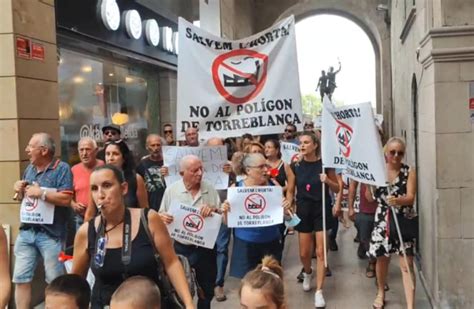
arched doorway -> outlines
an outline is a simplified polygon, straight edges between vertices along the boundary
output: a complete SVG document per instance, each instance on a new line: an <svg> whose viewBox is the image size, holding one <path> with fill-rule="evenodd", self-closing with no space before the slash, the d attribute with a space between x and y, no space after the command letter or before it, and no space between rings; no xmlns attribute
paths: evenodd
<svg viewBox="0 0 474 309"><path fill-rule="evenodd" d="M374 0L366 1L351 1L343 0L321 1L304 1L300 0L286 1L263 0L256 2L256 9L254 13L259 17L254 19L256 32L262 30L269 26L278 20L294 15L297 22L309 16L320 14L330 14L344 17L354 22L363 29L369 38L373 46L375 55L376 95L376 101L377 113L381 113L384 118L384 130L388 136L392 135L392 105L391 64L390 35L390 29L385 20L385 13L377 10L379 2Z"/></svg>

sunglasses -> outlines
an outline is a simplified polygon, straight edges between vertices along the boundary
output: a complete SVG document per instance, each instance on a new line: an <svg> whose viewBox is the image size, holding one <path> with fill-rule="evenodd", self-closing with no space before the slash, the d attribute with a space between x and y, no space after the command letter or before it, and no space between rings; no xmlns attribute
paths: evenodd
<svg viewBox="0 0 474 309"><path fill-rule="evenodd" d="M119 135L119 132L118 132L114 130L106 130L105 132L104 130L104 135L110 135L108 134L115 135Z"/></svg>
<svg viewBox="0 0 474 309"><path fill-rule="evenodd" d="M171 134L174 132L171 130L165 130L164 133L167 134Z"/></svg>
<svg viewBox="0 0 474 309"><path fill-rule="evenodd" d="M404 151L402 151L390 150L389 152L391 156L393 156L398 155L396 156L400 157L404 156Z"/></svg>
<svg viewBox="0 0 474 309"><path fill-rule="evenodd" d="M295 131L287 129L285 129L284 132L287 133L294 133Z"/></svg>

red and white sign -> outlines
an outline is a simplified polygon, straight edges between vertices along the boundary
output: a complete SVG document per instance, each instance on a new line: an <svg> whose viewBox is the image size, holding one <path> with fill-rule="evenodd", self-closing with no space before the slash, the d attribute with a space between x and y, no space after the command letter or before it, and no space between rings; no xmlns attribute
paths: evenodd
<svg viewBox="0 0 474 309"><path fill-rule="evenodd" d="M282 155L281 159L287 164L291 164L294 161L298 159L299 147L300 146L293 143L284 142L280 142L280 150Z"/></svg>
<svg viewBox="0 0 474 309"><path fill-rule="evenodd" d="M215 136L224 137L235 137L250 132L256 135L282 133L287 123L294 123L298 129L302 129L302 113L296 48L294 16L292 16L279 22L270 28L245 39L233 41L213 35L180 18L179 23L179 35L180 53L178 59L178 84L177 125L178 139L183 141L185 130L191 126L199 128L200 138L207 139Z"/></svg>
<svg viewBox="0 0 474 309"><path fill-rule="evenodd" d="M54 213L55 205L51 204L38 198L30 198L25 196L22 201L20 211L20 220L22 223L39 224L52 224L54 220ZM56 192L56 189L42 187L42 189L46 190L49 192Z"/></svg>
<svg viewBox="0 0 474 309"><path fill-rule="evenodd" d="M43 45L38 43L33 42L31 45L31 59L40 61L44 61L45 59L45 49Z"/></svg>
<svg viewBox="0 0 474 309"><path fill-rule="evenodd" d="M366 103L351 105L335 108L326 96L323 101L321 149L322 153L322 159L324 167L342 168L348 177L360 182L372 185L383 186L387 186L387 178L382 148L380 138L377 132L372 108L370 103Z"/></svg>
<svg viewBox="0 0 474 309"><path fill-rule="evenodd" d="M16 40L16 47L17 57L25 59L31 59L31 43L29 39L22 37L18 37L17 35Z"/></svg>
<svg viewBox="0 0 474 309"><path fill-rule="evenodd" d="M212 217L207 217L205 218L200 215L200 209L174 201L167 212L173 216L173 222L167 226L170 236L177 241L186 245L190 244L212 249L215 244L222 220L222 216L213 212Z"/></svg>
<svg viewBox="0 0 474 309"><path fill-rule="evenodd" d="M263 186L259 187L232 187L228 189L228 194L227 198L230 204L231 210L228 214L227 221L229 227L259 227L275 225L283 222L283 209L282 205L283 201L282 188L278 186Z"/></svg>

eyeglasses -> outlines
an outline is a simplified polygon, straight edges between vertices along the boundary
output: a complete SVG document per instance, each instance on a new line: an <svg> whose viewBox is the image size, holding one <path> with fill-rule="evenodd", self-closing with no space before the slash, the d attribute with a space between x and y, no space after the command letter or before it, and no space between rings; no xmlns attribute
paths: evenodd
<svg viewBox="0 0 474 309"><path fill-rule="evenodd" d="M260 164L262 165L254 166L248 166L248 168L256 168L258 169L269 168L271 167L267 164Z"/></svg>
<svg viewBox="0 0 474 309"><path fill-rule="evenodd" d="M313 128L313 125L309 124L305 124L304 127L305 128Z"/></svg>
<svg viewBox="0 0 474 309"><path fill-rule="evenodd" d="M171 134L174 132L171 130L164 130L164 133L167 134Z"/></svg>
<svg viewBox="0 0 474 309"><path fill-rule="evenodd" d="M396 155L400 157L404 156L404 151L402 151L390 150L389 152L391 156L395 156Z"/></svg>
<svg viewBox="0 0 474 309"><path fill-rule="evenodd" d="M287 129L285 129L284 132L287 133L294 133L295 131Z"/></svg>

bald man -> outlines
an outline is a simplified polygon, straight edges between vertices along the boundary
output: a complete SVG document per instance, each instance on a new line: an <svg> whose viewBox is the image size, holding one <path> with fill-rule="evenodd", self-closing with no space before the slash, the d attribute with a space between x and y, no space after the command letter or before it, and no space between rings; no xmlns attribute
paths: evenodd
<svg viewBox="0 0 474 309"><path fill-rule="evenodd" d="M165 192L160 209L160 216L165 224L169 224L174 221L173 215L168 212L173 201L176 201L186 205L200 209L201 216L206 217L210 216L215 212L219 212L220 200L217 192L212 185L203 180L203 167L202 162L196 155L186 155L180 161L180 173L182 178L169 186ZM187 257L191 266L195 269L197 282L203 291L203 298L199 297L197 309L210 309L212 299L214 296L214 288L217 269L215 248L210 249L175 240L174 245L176 253Z"/></svg>
<svg viewBox="0 0 474 309"><path fill-rule="evenodd" d="M127 279L119 286L112 296L110 306L111 309L161 309L161 298L160 291L156 284L147 277L139 276L135 276Z"/></svg>
<svg viewBox="0 0 474 309"><path fill-rule="evenodd" d="M160 211L159 210L166 187L164 176L167 174L163 167L163 157L162 152L163 138L156 134L151 134L147 136L146 143L146 148L149 154L141 160L136 169L137 173L141 175L144 180L148 195L148 201L150 208Z"/></svg>
<svg viewBox="0 0 474 309"><path fill-rule="evenodd" d="M199 146L199 136L198 129L193 127L189 127L185 132L185 138L186 146L197 147Z"/></svg>

